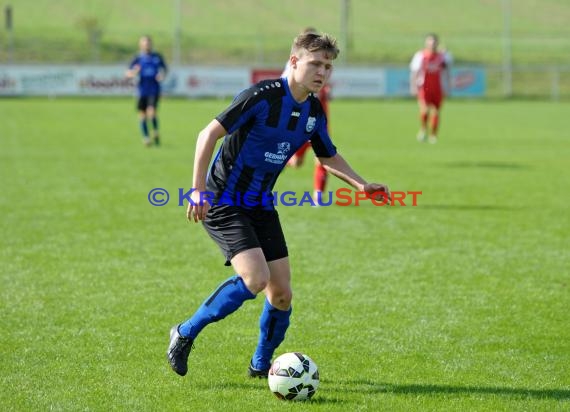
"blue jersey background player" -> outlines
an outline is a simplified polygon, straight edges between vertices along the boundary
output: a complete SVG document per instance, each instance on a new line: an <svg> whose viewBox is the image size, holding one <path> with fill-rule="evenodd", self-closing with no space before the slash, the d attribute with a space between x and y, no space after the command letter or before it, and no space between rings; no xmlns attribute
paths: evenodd
<svg viewBox="0 0 570 412"><path fill-rule="evenodd" d="M205 326L224 318L263 291L266 296L259 322L259 341L248 368L250 377L267 377L274 351L284 339L290 321L292 296L290 267L287 247L278 215L271 202L262 202L270 193L280 173L298 148L310 140L317 158L329 172L361 191L377 197L390 196L386 185L367 182L355 172L337 151L328 134L326 126L326 116L319 101L314 95L327 83L338 51L335 40L327 35L308 33L295 37L290 58L290 73L286 78L263 81L241 93L227 109L208 124L199 134L195 153L192 191L186 217L193 222L201 221L209 234L224 254L226 266L231 264L236 274L225 281L211 294L188 320L172 327L167 355L171 368L179 375L185 375L188 370L187 362L194 341ZM217 140L226 136L211 166L210 162ZM203 195L213 193L212 205L202 201Z"/></svg>
<svg viewBox="0 0 570 412"><path fill-rule="evenodd" d="M138 83L137 87L138 95L137 108L139 113L140 127L143 138L143 143L147 146L151 145L151 141L149 135L147 120L150 119L153 129L153 138L155 145L159 146L160 142L157 113L158 103L160 98L161 88L160 83L166 75L167 67L163 58L160 54L152 51L152 39L148 36L142 36L139 41L139 47L140 51L131 62L126 75L130 78L138 77Z"/></svg>

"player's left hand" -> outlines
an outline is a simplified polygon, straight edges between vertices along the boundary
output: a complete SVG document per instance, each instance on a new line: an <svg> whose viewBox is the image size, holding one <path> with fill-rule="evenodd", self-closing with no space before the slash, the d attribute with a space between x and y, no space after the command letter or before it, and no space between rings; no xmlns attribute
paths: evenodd
<svg viewBox="0 0 570 412"><path fill-rule="evenodd" d="M382 201L384 198L388 205L391 201L391 197L389 189L387 185L378 183L369 183L364 186L363 190L367 193L369 197L377 201Z"/></svg>

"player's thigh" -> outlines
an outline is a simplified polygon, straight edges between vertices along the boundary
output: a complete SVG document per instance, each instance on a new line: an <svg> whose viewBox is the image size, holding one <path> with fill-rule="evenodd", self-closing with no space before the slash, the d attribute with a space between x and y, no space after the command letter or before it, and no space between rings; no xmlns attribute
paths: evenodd
<svg viewBox="0 0 570 412"><path fill-rule="evenodd" d="M427 111L428 111L428 105L425 98L425 95L421 94L418 94L418 96L417 101L420 112L423 113Z"/></svg>
<svg viewBox="0 0 570 412"><path fill-rule="evenodd" d="M270 279L270 271L261 248L250 249L244 250L236 254L231 260L232 266L236 273L240 275L248 288L253 293L258 293L267 287Z"/></svg>
<svg viewBox="0 0 570 412"><path fill-rule="evenodd" d="M145 115L148 105L148 98L145 96L139 96L139 98L137 100L137 104L136 106L139 113L143 116Z"/></svg>
<svg viewBox="0 0 570 412"><path fill-rule="evenodd" d="M275 307L282 310L288 310L290 306L292 298L290 265L288 257L283 258L268 262L270 273L270 279L265 291L265 293L270 303Z"/></svg>
<svg viewBox="0 0 570 412"><path fill-rule="evenodd" d="M288 250L278 214L275 210L270 211L266 210L262 210L260 211L251 212L251 217L256 236L265 256L267 262L269 262L288 257Z"/></svg>
<svg viewBox="0 0 570 412"><path fill-rule="evenodd" d="M434 105L435 108L438 114L443 104L444 97L441 95L435 100Z"/></svg>
<svg viewBox="0 0 570 412"><path fill-rule="evenodd" d="M251 219L245 211L241 208L229 205L212 206L208 212L203 224L206 230L210 236L219 247L225 257L225 265L229 266L233 258L239 253L250 249L261 248Z"/></svg>
<svg viewBox="0 0 570 412"><path fill-rule="evenodd" d="M151 117L155 117L159 102L159 96L157 95L151 95L153 96L148 96L147 101L148 101L146 111L148 116Z"/></svg>
<svg viewBox="0 0 570 412"><path fill-rule="evenodd" d="M442 101L442 99L440 98L433 98L429 103L429 110L433 112L434 115L438 115L441 107Z"/></svg>

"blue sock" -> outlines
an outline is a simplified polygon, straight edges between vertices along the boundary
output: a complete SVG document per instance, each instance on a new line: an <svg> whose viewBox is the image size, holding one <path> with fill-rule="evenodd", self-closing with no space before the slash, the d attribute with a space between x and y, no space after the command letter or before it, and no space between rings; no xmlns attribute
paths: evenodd
<svg viewBox="0 0 570 412"><path fill-rule="evenodd" d="M142 134L144 138L148 138L148 128L147 124L146 119L141 119L140 122L140 126Z"/></svg>
<svg viewBox="0 0 570 412"><path fill-rule="evenodd" d="M179 326L179 333L183 336L195 339L205 326L211 323L221 320L238 309L242 305L245 300L253 299L257 296L248 290L240 276L236 275L231 277L221 284L205 302L201 305L193 316Z"/></svg>
<svg viewBox="0 0 570 412"><path fill-rule="evenodd" d="M157 132L158 132L158 120L156 116L151 118L151 122L154 130Z"/></svg>
<svg viewBox="0 0 570 412"><path fill-rule="evenodd" d="M285 333L289 325L292 308L286 311L279 310L271 305L266 298L263 311L260 318L260 335L257 348L252 360L252 365L255 369L262 370L270 369L271 359L275 350L285 338Z"/></svg>

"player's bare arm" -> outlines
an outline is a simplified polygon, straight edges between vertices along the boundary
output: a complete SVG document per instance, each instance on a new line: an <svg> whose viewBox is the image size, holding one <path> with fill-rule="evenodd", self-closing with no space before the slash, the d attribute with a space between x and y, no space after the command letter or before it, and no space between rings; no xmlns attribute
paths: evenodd
<svg viewBox="0 0 570 412"><path fill-rule="evenodd" d="M213 120L199 133L196 145L193 174L193 186L194 190L191 195L192 202L189 203L187 210L187 220L196 222L204 220L210 207L209 203L203 200L201 193L206 190L206 183L207 171L217 140L228 133L217 120Z"/></svg>
<svg viewBox="0 0 570 412"><path fill-rule="evenodd" d="M126 71L125 76L128 78L133 78L137 76L140 70L140 65L136 64L133 68Z"/></svg>
<svg viewBox="0 0 570 412"><path fill-rule="evenodd" d="M341 155L338 152L335 156L328 158L324 158L322 157L318 158L322 165L332 174L355 188L356 190L365 192L371 195L376 194L375 199L380 200L384 193L390 200L390 193L387 185L378 183L369 183L356 173Z"/></svg>

